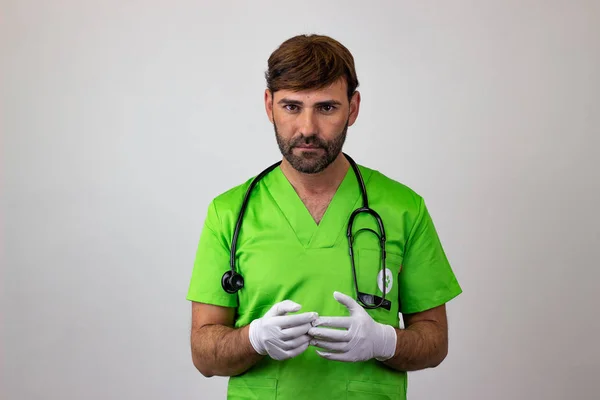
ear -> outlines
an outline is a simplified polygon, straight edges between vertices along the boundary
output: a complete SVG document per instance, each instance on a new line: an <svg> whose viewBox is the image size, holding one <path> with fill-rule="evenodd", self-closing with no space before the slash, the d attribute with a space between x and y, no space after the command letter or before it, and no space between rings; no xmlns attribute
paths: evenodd
<svg viewBox="0 0 600 400"><path fill-rule="evenodd" d="M273 123L274 122L273 117L273 97L271 91L268 89L266 89L264 95L265 109L268 117L271 123Z"/></svg>
<svg viewBox="0 0 600 400"><path fill-rule="evenodd" d="M348 122L348 126L352 126L356 120L358 116L360 107L360 100L361 102L360 92L356 91L355 91L350 101L349 114Z"/></svg>

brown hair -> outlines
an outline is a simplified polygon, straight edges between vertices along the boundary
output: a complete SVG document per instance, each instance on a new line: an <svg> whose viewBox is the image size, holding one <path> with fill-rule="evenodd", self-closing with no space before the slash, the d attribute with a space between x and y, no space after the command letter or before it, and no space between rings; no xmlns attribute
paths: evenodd
<svg viewBox="0 0 600 400"><path fill-rule="evenodd" d="M346 78L348 98L350 99L359 84L356 73L353 56L345 46L330 37L319 35L298 35L283 42L271 55L268 60L268 69L265 75L268 89L273 93L278 90L285 89L296 91L310 89L318 89L328 86L342 77Z"/></svg>

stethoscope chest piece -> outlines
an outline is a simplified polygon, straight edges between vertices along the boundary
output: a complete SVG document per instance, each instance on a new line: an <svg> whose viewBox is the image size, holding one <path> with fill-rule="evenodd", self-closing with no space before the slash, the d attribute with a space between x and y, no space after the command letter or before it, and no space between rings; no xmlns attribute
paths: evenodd
<svg viewBox="0 0 600 400"><path fill-rule="evenodd" d="M236 272L229 270L223 276L221 282L223 288L226 292L230 294L234 294L238 291L244 287L244 280L241 274L239 274Z"/></svg>

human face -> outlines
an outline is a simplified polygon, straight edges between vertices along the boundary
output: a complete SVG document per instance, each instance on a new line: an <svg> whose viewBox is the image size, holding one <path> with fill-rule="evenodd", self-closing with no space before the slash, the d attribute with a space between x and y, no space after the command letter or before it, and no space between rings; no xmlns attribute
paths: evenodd
<svg viewBox="0 0 600 400"><path fill-rule="evenodd" d="M346 136L347 128L354 123L358 114L360 96L357 91L349 102L347 96L345 79L341 79L328 87L316 90L307 90L296 92L288 90L278 90L272 96L270 91L265 91L265 102L267 113L274 126L278 145L283 156L293 168L302 173L313 174L323 171L340 155Z"/></svg>

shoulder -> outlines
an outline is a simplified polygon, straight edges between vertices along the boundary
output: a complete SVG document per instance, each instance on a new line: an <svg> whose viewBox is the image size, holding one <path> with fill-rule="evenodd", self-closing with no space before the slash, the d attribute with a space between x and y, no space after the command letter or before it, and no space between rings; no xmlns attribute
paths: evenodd
<svg viewBox="0 0 600 400"><path fill-rule="evenodd" d="M213 196L209 204L205 220L205 226L213 231L217 235L221 235L226 238L230 238L233 233L233 228L235 224L246 192L254 177L248 179L244 182L236 185L225 191Z"/></svg>
<svg viewBox="0 0 600 400"><path fill-rule="evenodd" d="M238 212L243 200L243 199L255 176L252 176L243 182L239 183L223 192L219 193L212 198L211 205L217 213L225 213L234 211Z"/></svg>
<svg viewBox="0 0 600 400"><path fill-rule="evenodd" d="M371 198L376 197L377 200L395 205L405 210L412 211L418 213L424 202L423 197L412 188L405 184L377 170L362 166L361 169L367 172L370 176L366 183L368 191L374 194L368 196Z"/></svg>
<svg viewBox="0 0 600 400"><path fill-rule="evenodd" d="M280 160L270 165L259 173L248 178L244 181L217 195L211 200L211 207L221 209L226 211L234 209L237 212L241 206L244 199L247 194L250 187L252 187L253 196L255 192L260 192L262 186L264 186L264 182L270 180L274 173L279 170ZM255 180L257 180L256 185L252 185Z"/></svg>

